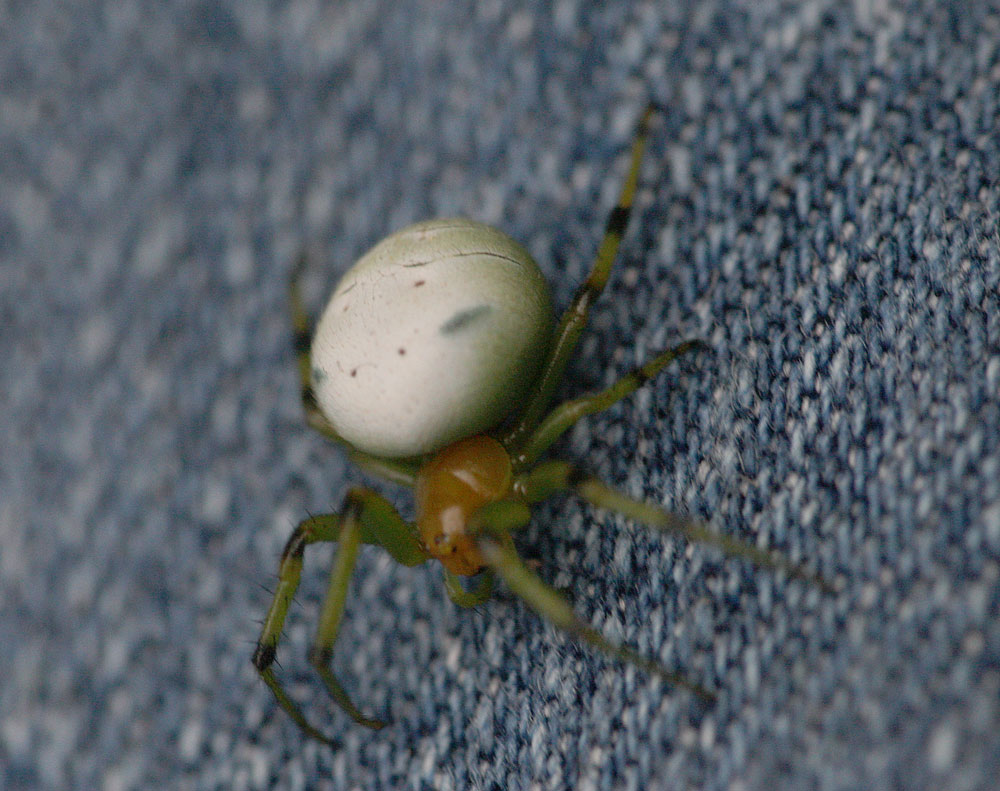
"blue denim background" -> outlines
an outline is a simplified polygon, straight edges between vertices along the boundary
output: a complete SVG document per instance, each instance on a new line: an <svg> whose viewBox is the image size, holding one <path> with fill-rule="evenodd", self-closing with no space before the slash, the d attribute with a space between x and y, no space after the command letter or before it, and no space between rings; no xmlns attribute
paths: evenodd
<svg viewBox="0 0 1000 791"><path fill-rule="evenodd" d="M691 4L555 2L33 2L0 9L0 449L0 789L391 789L985 789L1000 771L1000 104L1000 9L995 2L699 2ZM505 595L470 613L448 603L437 568L399 569L376 550L363 550L334 667L365 709L393 720L377 735L347 724L305 662L331 552L313 551L279 653L281 672L312 718L346 745L337 753L307 741L276 707L248 662L284 540L299 518L336 507L346 486L365 479L301 422L285 304L291 261L308 249L307 301L316 311L340 272L380 237L412 220L460 213L498 225L532 249L564 306L588 267L620 182L634 121L650 94L669 109L656 123L623 256L569 375L566 394L604 386L655 350L686 336L702 336L715 350L677 365L626 402L577 426L558 450L630 493L707 518L716 528L777 549L843 582L835 596L647 531L568 499L543 505L519 545L601 630L722 691L717 705L699 712L687 695L580 648Z"/></svg>

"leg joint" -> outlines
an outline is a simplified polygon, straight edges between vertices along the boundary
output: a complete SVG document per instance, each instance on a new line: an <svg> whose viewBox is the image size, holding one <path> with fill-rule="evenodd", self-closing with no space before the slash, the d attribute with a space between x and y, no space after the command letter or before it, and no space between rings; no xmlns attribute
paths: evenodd
<svg viewBox="0 0 1000 791"><path fill-rule="evenodd" d="M589 479L589 474L579 467L575 465L570 465L566 474L566 486L572 489L577 489Z"/></svg>
<svg viewBox="0 0 1000 791"><path fill-rule="evenodd" d="M323 670L328 668L332 657L332 651L329 647L323 646L314 646L309 650L308 657L309 663L315 668Z"/></svg>
<svg viewBox="0 0 1000 791"><path fill-rule="evenodd" d="M360 487L353 487L346 493L341 511L341 519L359 519L368 498L368 494L370 490L366 490Z"/></svg>
<svg viewBox="0 0 1000 791"><path fill-rule="evenodd" d="M276 648L275 644L258 642L252 657L252 663L259 672L264 672L274 662L276 654Z"/></svg>
<svg viewBox="0 0 1000 791"><path fill-rule="evenodd" d="M295 328L293 332L293 348L296 354L306 354L310 351L311 341L311 337L308 328Z"/></svg>
<svg viewBox="0 0 1000 791"><path fill-rule="evenodd" d="M307 413L316 412L320 412L319 406L313 388L310 384L307 384L302 387L301 396L303 407Z"/></svg>
<svg viewBox="0 0 1000 791"><path fill-rule="evenodd" d="M621 238L624 234L629 217L630 206L615 206L608 218L606 229L606 234L615 236Z"/></svg>
<svg viewBox="0 0 1000 791"><path fill-rule="evenodd" d="M290 557L294 557L300 560L304 555L305 546L309 543L307 534L301 523L293 532L289 538L283 550L281 560L283 562Z"/></svg>

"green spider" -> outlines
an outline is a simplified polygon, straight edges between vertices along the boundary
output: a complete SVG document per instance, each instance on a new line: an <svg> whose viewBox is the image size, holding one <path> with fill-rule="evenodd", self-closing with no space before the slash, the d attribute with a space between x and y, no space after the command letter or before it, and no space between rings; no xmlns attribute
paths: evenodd
<svg viewBox="0 0 1000 791"><path fill-rule="evenodd" d="M641 117L619 202L611 214L592 270L554 329L547 283L527 251L499 230L463 219L438 220L411 226L385 239L348 270L328 303L311 344L308 321L293 279L292 310L304 408L309 426L342 445L360 467L415 490L417 520L408 524L382 495L362 486L348 490L341 512L310 517L296 526L282 553L277 586L251 661L282 707L307 735L332 745L338 744L309 723L271 668L288 609L299 583L305 547L322 541L339 544L309 661L333 698L356 723L378 729L386 723L361 713L329 667L344 609L349 581L361 543L379 546L405 567L440 560L449 597L460 607L475 607L490 597L495 576L539 614L594 648L710 700L713 693L626 646L614 644L574 614L566 599L525 564L515 551L512 534L530 522L530 506L560 492L570 492L599 507L617 511L653 528L719 548L726 553L815 582L817 578L785 560L662 509L621 494L564 460L539 461L558 438L582 417L606 409L641 386L679 356L704 345L692 339L664 351L605 390L549 407L596 299L605 287L630 213L653 108ZM466 590L460 578L478 576L474 589Z"/></svg>

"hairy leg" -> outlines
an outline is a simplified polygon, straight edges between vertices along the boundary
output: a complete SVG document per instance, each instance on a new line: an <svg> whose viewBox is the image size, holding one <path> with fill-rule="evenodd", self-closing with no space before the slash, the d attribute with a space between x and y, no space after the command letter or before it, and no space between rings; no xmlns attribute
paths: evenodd
<svg viewBox="0 0 1000 791"><path fill-rule="evenodd" d="M715 699L712 692L628 647L613 643L576 615L564 595L541 579L518 555L511 539L511 531L527 523L529 511L522 501L508 500L493 503L477 512L470 522L469 529L476 535L479 549L490 568L505 582L509 589L538 614L581 641L617 660L633 664L649 674L657 676L676 686L689 690L703 700L709 701Z"/></svg>
<svg viewBox="0 0 1000 791"><path fill-rule="evenodd" d="M523 447L511 450L516 468L523 468L532 464L567 430L583 417L606 409L632 393L656 375L679 356L700 348L705 348L705 344L698 340L689 340L659 354L643 365L633 370L606 390L564 402L552 410L525 441Z"/></svg>
<svg viewBox="0 0 1000 791"><path fill-rule="evenodd" d="M509 449L518 446L537 425L562 380L565 371L588 319L591 306L605 287L629 218L635 194L641 160L648 139L649 125L654 108L649 105L641 117L631 151L630 166L617 204L608 218L605 233L589 276L578 290L569 307L563 315L555 332L552 346L542 367L531 398L515 425L503 438L502 443Z"/></svg>
<svg viewBox="0 0 1000 791"><path fill-rule="evenodd" d="M531 503L543 500L560 491L572 492L596 506L621 513L627 517L663 532L679 536L691 541L715 547L729 556L743 559L762 567L781 571L815 585L827 592L835 590L831 584L818 575L775 553L768 552L738 539L715 532L705 524L670 512L653 504L634 499L608 486L595 477L585 473L568 462L555 460L542 463L516 481L515 489Z"/></svg>
<svg viewBox="0 0 1000 791"><path fill-rule="evenodd" d="M299 706L287 694L272 668L289 606L299 585L305 549L310 544L321 542L338 542L339 547L310 660L321 676L330 694L354 720L370 727L381 727L381 722L361 715L328 667L346 600L347 588L360 543L379 545L403 565L415 565L427 559L413 527L407 524L384 498L370 489L356 488L348 492L343 510L338 514L318 515L305 520L296 527L285 546L279 566L278 583L252 658L254 665L280 705L307 735L334 746L334 742L307 721Z"/></svg>

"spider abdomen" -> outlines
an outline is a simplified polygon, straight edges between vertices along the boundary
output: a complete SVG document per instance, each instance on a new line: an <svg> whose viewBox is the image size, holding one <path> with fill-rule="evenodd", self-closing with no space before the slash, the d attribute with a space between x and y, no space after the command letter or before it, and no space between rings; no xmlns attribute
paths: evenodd
<svg viewBox="0 0 1000 791"><path fill-rule="evenodd" d="M431 453L458 439L484 432L518 407L531 384L550 341L552 321L548 285L526 249L495 228L463 219L446 219L416 224L387 237L347 271L331 298L318 325L311 350L312 384L319 406L339 434L359 450L381 457L402 457Z"/></svg>
<svg viewBox="0 0 1000 791"><path fill-rule="evenodd" d="M441 450L422 467L417 479L415 491L418 529L428 554L436 558L450 571L459 575L470 576L478 572L485 564L472 537L466 531L467 522L473 513L485 504L503 499L511 492L512 468L510 456L498 441L486 435L478 435L461 440Z"/></svg>

